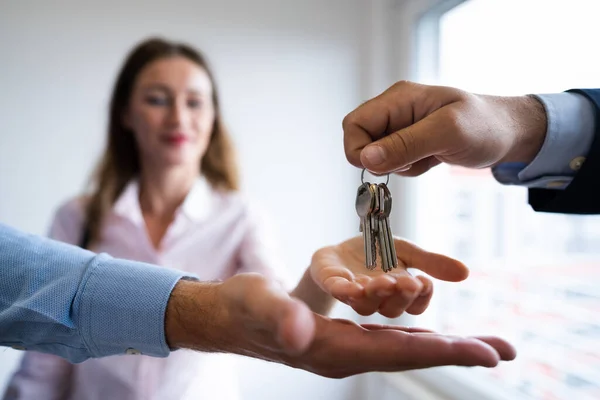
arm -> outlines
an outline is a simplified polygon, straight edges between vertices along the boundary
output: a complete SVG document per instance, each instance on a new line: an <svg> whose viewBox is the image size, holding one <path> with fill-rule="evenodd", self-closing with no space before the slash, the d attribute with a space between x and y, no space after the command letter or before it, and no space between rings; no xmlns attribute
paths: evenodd
<svg viewBox="0 0 600 400"><path fill-rule="evenodd" d="M81 362L91 357L100 357L125 353L131 348L152 356L165 357L170 353L164 335L164 316L170 294L177 281L183 276L183 272L141 263L115 259L103 254L99 255L65 244L20 232L0 223L0 286L0 345L9 346L58 355L72 362Z"/></svg>
<svg viewBox="0 0 600 400"><path fill-rule="evenodd" d="M525 96L493 96L476 94L450 87L422 85L404 81L397 83L380 95L363 104L343 119L344 143L347 159L354 165L381 174L394 172L402 176L417 176L442 163L471 168L493 168L498 180L504 183L516 183L531 187L529 203L538 211L587 214L600 212L600 193L594 190L600 168L600 125L599 121L600 89L578 89L558 98ZM552 109L553 103L562 103L556 110Z"/></svg>
<svg viewBox="0 0 600 400"><path fill-rule="evenodd" d="M585 150L582 150L578 160L572 159L569 166L573 171L573 180L562 190L556 190L541 188L533 188L529 190L529 202L536 211L573 214L600 214L600 193L597 189L600 170L600 89L585 89L569 91L582 98L582 104L578 113L582 115L581 129L573 132L580 146L587 146ZM577 126L576 122L568 120L570 124Z"/></svg>
<svg viewBox="0 0 600 400"><path fill-rule="evenodd" d="M44 352L58 354L76 363L88 358L127 353L134 349L151 356L167 356L171 348L188 348L203 351L229 352L279 363L326 376L339 378L372 371L399 371L445 365L496 366L500 360L513 360L516 352L507 342L495 337L458 338L391 326L359 326L348 321L332 320L312 313L304 303L291 297L281 286L258 274L241 274L218 284L185 281L181 279L181 272L141 263L113 259L105 255L99 255L68 245L26 234L0 224L0 345L17 345Z"/></svg>
<svg viewBox="0 0 600 400"><path fill-rule="evenodd" d="M174 288L167 314L166 329L171 347L189 348L201 351L214 351L238 354L282 364L328 377L340 378L371 371L403 371L443 365L479 365L493 367L501 360L513 360L516 351L508 343L497 337L451 337L416 328L404 328L388 325L367 325L361 326L346 320L331 319L312 313L304 303L291 297L280 285L259 274L239 274L223 282L214 284L182 281Z"/></svg>
<svg viewBox="0 0 600 400"><path fill-rule="evenodd" d="M23 356L20 366L9 381L3 399L8 400L30 399L43 398L47 400L67 398L70 388L73 364L58 356L31 351L27 351ZM52 239L71 244L77 244L81 235L83 216L83 208L79 198L68 202L59 208L52 222L48 236Z"/></svg>
<svg viewBox="0 0 600 400"><path fill-rule="evenodd" d="M537 211L571 213L600 213L600 206L592 186L594 177L600 170L596 165L598 157L595 153L600 149L600 140L595 139L600 124L597 123L597 104L593 100L593 93L600 93L600 90L575 90L563 93L536 96L543 106L547 117L547 130L543 145L533 160L528 164L524 162L503 164L496 165L492 170L497 180L502 183L529 187L529 203Z"/></svg>

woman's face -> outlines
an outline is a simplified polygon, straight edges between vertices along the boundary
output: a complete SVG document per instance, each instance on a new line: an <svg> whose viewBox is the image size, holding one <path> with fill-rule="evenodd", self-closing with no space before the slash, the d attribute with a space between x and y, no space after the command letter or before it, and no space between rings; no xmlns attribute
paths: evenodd
<svg viewBox="0 0 600 400"><path fill-rule="evenodd" d="M125 118L125 125L133 131L138 147L142 164L163 167L193 165L197 167L208 146L215 118L215 112L212 97L212 84L207 72L197 64L184 57L177 56L157 60L147 65L140 73L136 79Z"/></svg>

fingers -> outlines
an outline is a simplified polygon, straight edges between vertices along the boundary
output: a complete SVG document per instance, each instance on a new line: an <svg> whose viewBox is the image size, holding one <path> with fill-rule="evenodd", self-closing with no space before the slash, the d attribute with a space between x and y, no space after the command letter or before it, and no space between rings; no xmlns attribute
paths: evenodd
<svg viewBox="0 0 600 400"><path fill-rule="evenodd" d="M510 361L515 359L517 355L515 347L505 340L495 336L475 336L472 338L488 344L497 352L502 361ZM371 331L388 330L410 333L429 333L443 336L429 329L414 327L406 327L393 325L371 324L361 324L362 327Z"/></svg>
<svg viewBox="0 0 600 400"><path fill-rule="evenodd" d="M420 329L371 324L360 326L349 324L340 324L335 320L329 320L328 325L338 324L335 333L329 331L327 335L317 335L315 350L319 353L319 359L329 360L319 372L326 376L342 377L364 372L377 371L393 372L449 365L495 367L502 360L513 360L516 354L513 347L503 339L492 337L460 337L443 335ZM319 320L319 329L327 328Z"/></svg>
<svg viewBox="0 0 600 400"><path fill-rule="evenodd" d="M361 315L371 315L379 310L381 303L391 296L396 295L396 280L394 277L386 275L381 275L365 281L364 288L364 294L361 298L353 299L350 303L354 310Z"/></svg>
<svg viewBox="0 0 600 400"><path fill-rule="evenodd" d="M436 113L406 128L396 131L366 146L360 153L361 164L370 171L381 174L395 171L414 164L431 156L444 153L447 149L448 143L447 137L451 135L443 125L443 118L436 118Z"/></svg>
<svg viewBox="0 0 600 400"><path fill-rule="evenodd" d="M356 278L365 286L363 290L348 298L338 298L349 305L359 314L365 316L378 312L383 315L390 318L395 318L401 315L419 296L422 290L423 284L421 280L411 276L406 273L394 275L392 274L378 276L374 278L361 279L361 277Z"/></svg>
<svg viewBox="0 0 600 400"><path fill-rule="evenodd" d="M394 171L395 174L406 177L415 177L423 174L441 163L439 160L434 157L428 157L419 161L413 165L408 166L403 168L399 170Z"/></svg>
<svg viewBox="0 0 600 400"><path fill-rule="evenodd" d="M409 126L414 123L414 107L415 99L421 96L426 86L408 82L398 82L378 96L364 103L345 117L343 121L344 139L344 146L347 159L353 166L362 167L361 152L366 146L392 132Z"/></svg>
<svg viewBox="0 0 600 400"><path fill-rule="evenodd" d="M451 337L453 336L442 335L431 330L417 327L404 327L392 325L374 324L362 324L361 327L370 331L377 331L386 330L410 333L421 333L432 334L440 338L448 338L454 340L465 340L467 339L480 341L485 343L494 349L498 354L501 361L510 361L516 359L516 349L507 341L498 337L492 336L476 336L469 338Z"/></svg>
<svg viewBox="0 0 600 400"><path fill-rule="evenodd" d="M353 166L362 167L361 152L367 145L393 131L404 128L415 122L413 106L414 98L424 90L425 86L409 82L398 82L378 96L364 103L345 117L342 124L344 132L344 146L347 159Z"/></svg>
<svg viewBox="0 0 600 400"><path fill-rule="evenodd" d="M320 288L331 295L335 298L346 303L349 298L356 297L361 297L363 293L363 287L359 282L355 281L355 276L348 268L343 265L336 265L341 263L336 259L337 264L318 269L315 276L312 277Z"/></svg>
<svg viewBox="0 0 600 400"><path fill-rule="evenodd" d="M413 302L418 298L423 289L422 281L407 274L404 274L396 276L396 283L392 293L381 301L378 309L379 313L389 318L398 318L407 308L412 307Z"/></svg>
<svg viewBox="0 0 600 400"><path fill-rule="evenodd" d="M300 367L327 377L342 378L361 373L378 371L387 372L395 372L449 365L494 367L502 360L512 360L517 355L513 347L503 339L495 337L462 337L441 335L424 329L372 324L358 325L350 321L333 319L316 316L316 335L310 349L299 359L289 359L287 365L300 365Z"/></svg>
<svg viewBox="0 0 600 400"><path fill-rule="evenodd" d="M431 333L416 333L408 335L404 334L400 344L391 348L391 343L399 340L393 336L398 336L399 332L389 331L379 331L380 337L377 338L380 346L386 346L388 350L392 349L390 357L392 357L396 364L392 366L387 366L389 371L395 368L416 369L449 365L495 367L501 359L501 355L493 345L497 345L503 348L511 345L498 338L496 342L488 343L475 338L466 338L447 336ZM376 363L376 358L371 361ZM389 341L389 344L383 344Z"/></svg>
<svg viewBox="0 0 600 400"><path fill-rule="evenodd" d="M378 324L361 324L362 327L369 330L396 330L405 332L410 333L434 333L434 331L427 329L415 327L404 327L392 325Z"/></svg>
<svg viewBox="0 0 600 400"><path fill-rule="evenodd" d="M508 342L500 338L492 336L476 336L475 338L486 343L491 346L499 353L501 360L506 361L514 360L516 357L516 349Z"/></svg>
<svg viewBox="0 0 600 400"><path fill-rule="evenodd" d="M345 277L337 276L332 276L323 281L323 285L326 292L327 292L337 299L344 302L348 302L348 299L353 298L360 298L363 294L363 287L357 283L352 281Z"/></svg>
<svg viewBox="0 0 600 400"><path fill-rule="evenodd" d="M398 82L379 96L363 104L346 116L343 122L345 154L349 162L358 167L364 167L376 173L388 173L444 151L452 139L451 115L443 114L435 116L436 112L445 106L461 99L462 92L452 88L421 85L408 82Z"/></svg>
<svg viewBox="0 0 600 400"><path fill-rule="evenodd" d="M412 314L419 314L425 311L431 299L433 292L433 283L427 278L422 276L414 277L403 269L396 272L371 277L364 275L353 276L349 271L342 268L337 275L332 274L321 283L325 290L335 298L349 305L359 314L365 316L378 312L389 318L396 318L406 311ZM327 269L334 269L333 266Z"/></svg>
<svg viewBox="0 0 600 400"><path fill-rule="evenodd" d="M345 117L342 124L344 132L344 147L347 160L353 165L357 167L362 167L361 152L364 148L375 140L384 136L388 128L390 115L385 100L381 95L363 104ZM407 119L406 124L410 123Z"/></svg>
<svg viewBox="0 0 600 400"><path fill-rule="evenodd" d="M285 351L291 354L303 353L311 344L315 332L315 323L313 313L303 302L292 298L280 285L257 274L242 274L237 276L237 279L243 279L243 283L240 285L242 296L240 296L241 306L247 310L247 319L258 329L272 332L279 343Z"/></svg>
<svg viewBox="0 0 600 400"><path fill-rule="evenodd" d="M419 359L411 367L422 368L445 365L479 366L490 367L495 367L499 361L510 361L516 357L516 351L510 343L498 337L466 337L450 336L433 333L416 333L409 336L406 342L406 347L400 356L409 360L415 357Z"/></svg>
<svg viewBox="0 0 600 400"><path fill-rule="evenodd" d="M459 261L443 255L426 251L415 245L407 241L398 239L394 239L396 250L399 260L405 264L408 268L413 268L418 269L437 279L454 282L462 281L468 277L469 271L467 267Z"/></svg>
<svg viewBox="0 0 600 400"><path fill-rule="evenodd" d="M416 278L422 282L423 286L418 296L414 299L410 305L406 310L409 314L418 315L423 313L428 307L433 295L433 283L427 278L423 276L417 276Z"/></svg>

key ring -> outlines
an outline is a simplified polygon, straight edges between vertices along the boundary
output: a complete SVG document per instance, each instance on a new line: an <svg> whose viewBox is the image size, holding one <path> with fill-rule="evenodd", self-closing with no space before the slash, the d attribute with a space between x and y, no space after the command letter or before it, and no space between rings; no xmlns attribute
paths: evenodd
<svg viewBox="0 0 600 400"><path fill-rule="evenodd" d="M364 167L361 173L361 183L364 184L364 174L366 170ZM386 174L386 178L387 178L385 183L386 187L389 183L389 174L390 173Z"/></svg>

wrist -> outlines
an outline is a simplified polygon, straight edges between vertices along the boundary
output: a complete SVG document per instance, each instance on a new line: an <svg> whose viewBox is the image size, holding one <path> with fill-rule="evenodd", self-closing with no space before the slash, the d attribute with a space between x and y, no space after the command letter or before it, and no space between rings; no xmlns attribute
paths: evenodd
<svg viewBox="0 0 600 400"><path fill-rule="evenodd" d="M323 290L317 283L313 277L311 271L311 265L305 272L294 290L289 294L292 296L302 301L309 306L309 308L314 312L323 315L328 315L336 300L328 293Z"/></svg>
<svg viewBox="0 0 600 400"><path fill-rule="evenodd" d="M547 129L547 116L543 104L533 96L519 96L505 98L505 102L515 136L507 154L497 164L510 162L530 164L539 152L544 142Z"/></svg>
<svg viewBox="0 0 600 400"><path fill-rule="evenodd" d="M172 292L168 303L165 318L165 334L167 343L171 349L186 348L200 351L213 352L222 351L223 344L220 339L222 335L220 334L223 324L223 314L218 306L218 291L221 284L182 280L177 283Z"/></svg>

